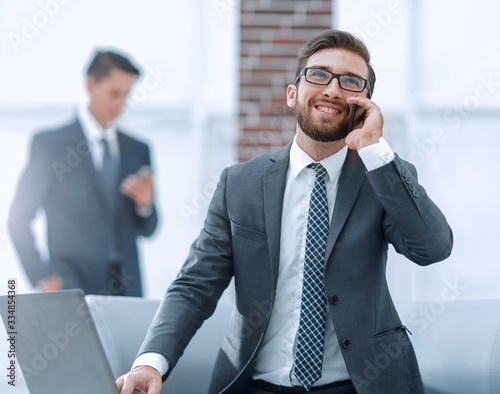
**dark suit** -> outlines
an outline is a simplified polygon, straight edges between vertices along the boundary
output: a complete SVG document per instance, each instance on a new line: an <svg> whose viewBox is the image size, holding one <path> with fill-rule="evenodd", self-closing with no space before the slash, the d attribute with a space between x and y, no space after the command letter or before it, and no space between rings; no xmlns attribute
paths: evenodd
<svg viewBox="0 0 500 394"><path fill-rule="evenodd" d="M423 393L422 382L413 349L391 299L385 276L388 244L419 265L427 265L445 258L451 253L452 233L443 215L427 196L425 190L418 184L415 167L396 156L393 162L368 173L357 152L349 151L340 178L327 247L325 274L325 284L329 310L338 338L341 351L351 378L358 392L370 394L410 394ZM277 281L280 245L282 209L290 145L275 153L264 155L224 170L211 203L203 230L192 246L188 257L178 277L170 286L140 352L153 351L162 353L174 366L192 336L205 319L211 315L221 294L234 275L235 281L235 308L213 372L210 393L243 393L251 374L256 356L270 318Z"/></svg>
<svg viewBox="0 0 500 394"><path fill-rule="evenodd" d="M9 227L11 236L25 270L32 284L55 273L60 275L66 288L81 288L85 293L118 294L137 296L142 295L141 282L136 240L139 235L148 236L152 234L157 224L157 216L154 207L151 215L144 217L137 215L134 201L118 192L118 184L128 175L134 173L142 166L150 164L149 150L147 145L118 131L118 140L120 155L120 168L116 191L115 204L111 207L106 201L102 187L79 122L75 122L60 128L35 135L28 164L20 179L9 217ZM50 261L47 265L43 263L37 250L29 226L39 208L44 209L47 220L47 237Z"/></svg>

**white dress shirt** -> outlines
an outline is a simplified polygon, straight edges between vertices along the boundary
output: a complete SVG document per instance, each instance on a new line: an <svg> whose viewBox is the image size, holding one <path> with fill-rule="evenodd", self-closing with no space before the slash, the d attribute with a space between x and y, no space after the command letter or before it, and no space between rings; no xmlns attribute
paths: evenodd
<svg viewBox="0 0 500 394"><path fill-rule="evenodd" d="M120 155L117 127L115 122L111 122L107 128L103 129L88 109L88 105L82 103L77 109L77 117L80 123L84 135L88 143L90 153L94 166L97 171L102 171L104 148L102 142L103 137L107 141L112 159L119 165ZM153 206L143 207L136 205L135 208L137 214L142 217L148 217L153 211Z"/></svg>
<svg viewBox="0 0 500 394"><path fill-rule="evenodd" d="M277 385L286 386L301 385L292 372L300 317L305 249L309 206L311 193L315 182L316 170L306 167L315 161L302 150L294 140L290 152L290 160L284 196L281 228L286 230L281 232L279 268L276 293L270 322L258 354L253 374L253 379L266 381ZM326 317L324 359L322 376L314 385L322 385L350 378L342 358L331 319ZM346 146L335 154L320 161L327 172L325 183L327 194L329 217L331 221L333 212L340 174L348 151Z"/></svg>
<svg viewBox="0 0 500 394"><path fill-rule="evenodd" d="M281 234L279 268L276 295L270 322L258 354L252 377L283 386L300 385L292 372L300 314L307 220L310 198L315 179L315 170L306 167L314 161L298 145L294 139L290 152L290 158L283 204L282 229L288 229ZM350 378L340 350L332 321L327 315L325 331L324 359L322 376L314 385L323 385ZM338 182L348 149L345 147L337 153L320 161L327 171L325 178L330 221L332 217L338 186ZM368 171L375 169L392 161L395 155L385 140L380 138L380 142L358 150L359 154ZM157 353L144 353L135 360L132 368L142 365L148 365L157 369L162 376L168 371L169 363L165 357Z"/></svg>
<svg viewBox="0 0 500 394"><path fill-rule="evenodd" d="M77 110L77 116L88 144L94 166L99 172L102 168L104 149L101 141L104 137L107 140L112 158L118 162L120 158L119 145L117 135L117 126L113 121L107 128L103 129L90 112L87 104L81 104Z"/></svg>

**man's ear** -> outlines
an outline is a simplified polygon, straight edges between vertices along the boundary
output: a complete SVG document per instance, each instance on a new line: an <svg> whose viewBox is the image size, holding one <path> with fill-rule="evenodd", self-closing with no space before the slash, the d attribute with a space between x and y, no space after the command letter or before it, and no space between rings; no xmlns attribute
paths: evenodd
<svg viewBox="0 0 500 394"><path fill-rule="evenodd" d="M88 77L87 75L86 83L87 91L90 93L92 93L96 84L97 84L97 81L94 76L90 75Z"/></svg>
<svg viewBox="0 0 500 394"><path fill-rule="evenodd" d="M287 90L287 105L291 108L295 108L296 102L297 90L297 86L292 84L289 84Z"/></svg>

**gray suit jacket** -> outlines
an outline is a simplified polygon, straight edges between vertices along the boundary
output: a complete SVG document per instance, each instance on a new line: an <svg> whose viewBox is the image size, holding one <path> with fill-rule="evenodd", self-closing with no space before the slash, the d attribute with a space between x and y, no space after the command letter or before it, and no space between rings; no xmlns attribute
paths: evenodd
<svg viewBox="0 0 500 394"><path fill-rule="evenodd" d="M388 243L392 244L397 251L419 265L427 265L444 259L451 253L452 233L444 217L419 184L414 167L397 156L393 162L368 173L356 151L349 151L342 172L327 245L327 261L325 267L325 285L329 309L347 368L358 393L385 394L423 393L423 386L413 349L391 299L385 277ZM290 149L289 145L276 153L260 156L247 163L236 165L224 170L210 205L205 224L177 278L171 285L149 330L140 352L155 351L167 357L174 366L191 338L204 320L212 314L219 298L234 276L235 282L235 309L213 371L210 393L242 393L250 377L256 356L270 318L276 286L279 262L282 207Z"/></svg>
<svg viewBox="0 0 500 394"><path fill-rule="evenodd" d="M29 161L20 179L9 217L9 228L11 236L27 275L34 286L42 278L55 274L60 274L66 288L80 288L87 294L112 294L118 291L125 295L142 296L142 290L136 241L139 235L150 236L158 223L155 207L150 217L142 217L137 214L134 202L119 192L118 186L125 177L137 171L141 166L150 164L149 149L147 145L119 131L118 138L120 153L120 171L116 186L115 204L111 206L107 203L81 127L77 120L60 128L36 134L33 140ZM47 218L47 238L50 257L49 262L44 262L35 247L30 225L38 209L44 210ZM118 260L121 264L124 274L120 282L113 277L111 264Z"/></svg>

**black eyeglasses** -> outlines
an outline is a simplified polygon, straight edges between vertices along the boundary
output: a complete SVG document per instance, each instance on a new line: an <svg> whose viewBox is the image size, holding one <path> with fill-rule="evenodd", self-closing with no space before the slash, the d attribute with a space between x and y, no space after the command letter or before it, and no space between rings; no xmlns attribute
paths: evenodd
<svg viewBox="0 0 500 394"><path fill-rule="evenodd" d="M371 93L369 81L361 77L357 76L341 74L336 74L322 68L306 67L299 74L295 81L296 85L300 77L304 76L306 81L312 84L320 85L324 86L329 85L335 77L338 81L340 87L344 90L352 92L361 92L366 88L368 91L370 97Z"/></svg>

